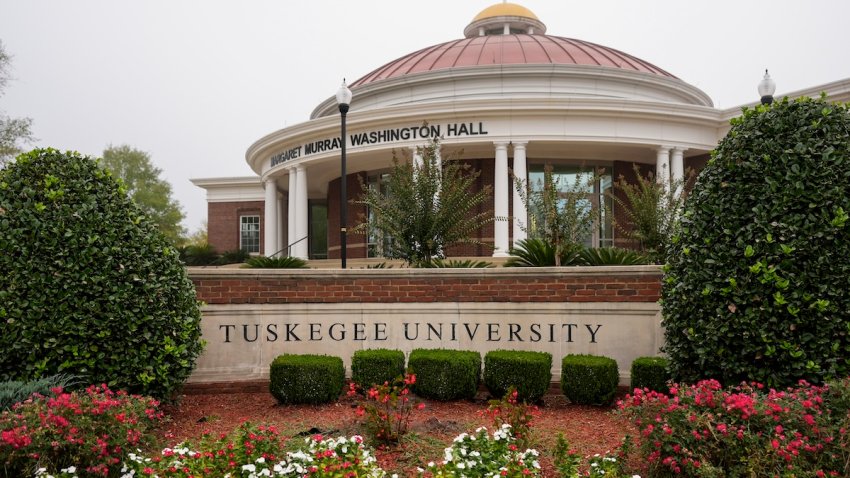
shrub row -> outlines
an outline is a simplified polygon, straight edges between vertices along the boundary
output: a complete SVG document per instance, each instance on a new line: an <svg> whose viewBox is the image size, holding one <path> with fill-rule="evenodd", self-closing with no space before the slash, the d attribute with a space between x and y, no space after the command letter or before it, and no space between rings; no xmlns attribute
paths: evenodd
<svg viewBox="0 0 850 478"><path fill-rule="evenodd" d="M345 369L339 357L321 355L286 355L278 356L270 366L270 392L280 403L322 403L336 400L343 391ZM412 390L420 397L439 400L471 399L476 395L480 382L482 362L479 352L438 349L417 349L411 352L407 365L409 372L418 376ZM511 387L517 391L517 399L524 402L534 402L542 398L550 386L552 355L544 352L497 350L485 354L483 381L492 396L503 397ZM605 405L611 403L616 392L619 379L618 365L614 359L589 355L566 355L562 361L561 384L562 390L569 400L578 404ZM363 386L390 383L405 372L405 356L401 350L373 349L354 352L351 365L352 381ZM665 392L667 379L666 359L655 357L641 357L632 363L632 388L643 388Z"/></svg>

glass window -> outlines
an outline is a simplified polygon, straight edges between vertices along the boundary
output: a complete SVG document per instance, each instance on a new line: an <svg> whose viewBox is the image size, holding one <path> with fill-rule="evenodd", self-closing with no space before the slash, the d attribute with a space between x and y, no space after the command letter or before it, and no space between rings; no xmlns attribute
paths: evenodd
<svg viewBox="0 0 850 478"><path fill-rule="evenodd" d="M583 240L584 245L590 247L608 247L613 246L613 201L611 196L613 184L610 167L586 167L571 165L548 165L552 169L553 181L557 186L562 195L559 206L562 207L566 202L566 192L577 191L584 193L584 197L576 202L576 207L588 211L595 209L594 223L591 231ZM533 194L542 192L545 170L547 165L542 164L529 164L528 182Z"/></svg>
<svg viewBox="0 0 850 478"><path fill-rule="evenodd" d="M244 250L250 253L260 253L260 219L259 215L249 215L247 216L240 216L240 249Z"/></svg>
<svg viewBox="0 0 850 478"><path fill-rule="evenodd" d="M390 249L393 242L393 238L389 236L384 236L378 229L369 228L367 236L367 257L385 257L385 251ZM369 188L373 190L378 189L383 196L388 195L386 183L389 179L389 174L385 173L367 177L367 184ZM375 219L375 211L367 207L367 214L368 220L371 224Z"/></svg>
<svg viewBox="0 0 850 478"><path fill-rule="evenodd" d="M309 200L310 209L309 214L309 257L312 259L327 259L328 249L328 230L327 203L323 200Z"/></svg>

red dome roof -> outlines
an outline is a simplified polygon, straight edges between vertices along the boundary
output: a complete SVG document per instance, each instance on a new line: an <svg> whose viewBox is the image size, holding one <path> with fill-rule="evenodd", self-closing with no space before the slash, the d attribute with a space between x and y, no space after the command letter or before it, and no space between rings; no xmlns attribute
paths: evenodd
<svg viewBox="0 0 850 478"><path fill-rule="evenodd" d="M585 41L546 35L511 34L479 36L452 41L432 46L404 56L382 66L354 82L351 86L358 86L381 80L417 73L446 69L499 64L505 65L516 64L556 64L602 66L653 74L671 78L675 76L645 61L617 50Z"/></svg>

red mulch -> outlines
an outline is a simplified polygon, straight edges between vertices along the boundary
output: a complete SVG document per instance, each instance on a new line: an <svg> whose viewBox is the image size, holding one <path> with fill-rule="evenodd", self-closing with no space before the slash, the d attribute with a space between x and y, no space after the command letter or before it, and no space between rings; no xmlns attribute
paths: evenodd
<svg viewBox="0 0 850 478"><path fill-rule="evenodd" d="M349 435L361 433L359 425L361 418L356 415L356 399L344 397L332 404L318 406L302 405L279 405L269 393L222 393L218 394L193 394L182 396L178 404L164 407L171 420L160 432L166 443L172 445L184 440L197 438L205 431L228 433L244 421L277 426L284 435L292 436L302 432L306 435L314 427L327 436ZM553 449L558 433L563 433L573 449L586 457L614 450L627 433L634 436L636 430L625 418L615 415L610 407L595 407L571 405L562 395L549 394L545 396L533 423L533 434L538 450L542 451L541 462L545 476L555 476L549 452ZM458 433L473 431L476 427L490 424L487 418L480 415L487 407L487 401L483 400L443 402L424 400L425 408L414 412L411 430L421 437L432 437L440 440L441 446L433 456L422 456L418 447L433 453L427 446L408 442L404 446L375 451L383 469L398 470L398 459L407 464L406 474L414 477L416 464L410 465L411 461L421 464L441 459L442 447L447 447Z"/></svg>

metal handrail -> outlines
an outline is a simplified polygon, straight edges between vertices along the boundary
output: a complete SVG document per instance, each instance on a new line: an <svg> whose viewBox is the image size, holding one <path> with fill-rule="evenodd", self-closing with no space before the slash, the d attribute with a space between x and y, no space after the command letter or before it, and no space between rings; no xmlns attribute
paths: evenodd
<svg viewBox="0 0 850 478"><path fill-rule="evenodd" d="M280 249L270 256L268 257L275 257L279 255L283 250L287 250L287 256L291 256L291 251L292 247L302 241L306 240L309 236L305 236L289 244L284 248Z"/></svg>

